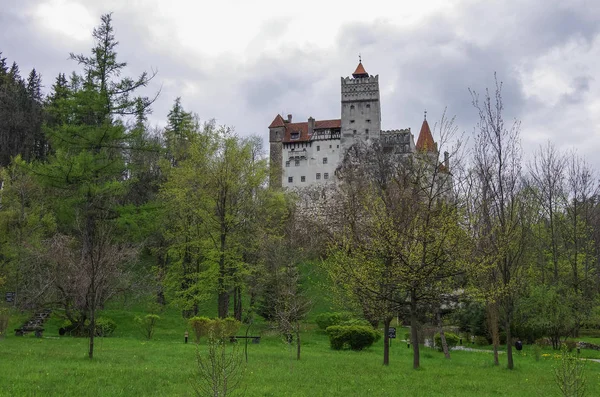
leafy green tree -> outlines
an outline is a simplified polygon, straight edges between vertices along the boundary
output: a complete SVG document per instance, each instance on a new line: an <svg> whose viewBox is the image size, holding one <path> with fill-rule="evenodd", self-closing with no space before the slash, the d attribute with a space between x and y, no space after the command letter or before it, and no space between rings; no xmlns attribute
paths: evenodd
<svg viewBox="0 0 600 397"><path fill-rule="evenodd" d="M254 140L242 139L227 128L217 128L211 123L205 124L201 131L196 123L177 132L174 136L186 140L186 151L182 153L174 166L172 161L165 168L166 180L161 189L163 204L171 209L165 234L170 247L168 253L171 263L169 280L170 290L174 292L179 304L186 309L197 313L197 304L215 292L218 296L218 315L223 318L229 315L230 301L233 295L235 319L242 319L242 292L248 272L249 236L260 227L257 217L266 178L266 162L255 154ZM167 132L177 131L173 123ZM176 103L171 115L180 106Z"/></svg>
<svg viewBox="0 0 600 397"><path fill-rule="evenodd" d="M152 101L146 97L133 97L136 90L147 85L150 77L144 73L136 79L119 76L127 63L117 61L116 47L118 43L114 38L111 14L101 16L101 25L92 31L95 43L90 56L71 54L71 58L83 66L84 76L73 74L69 91L64 88L64 77L59 76L54 97L54 123L46 128L54 152L47 163L38 165L33 169L54 192L56 199L56 210L60 233L49 247L50 258L64 258L65 268L57 268L57 287L67 313L72 313L72 322L83 326L89 320L89 357L93 359L96 312L113 293L116 280L123 274L121 266L132 258L133 248L116 239L119 214L117 210L128 187L126 159L126 152L130 149L131 133L125 126L122 117L147 111ZM65 286L66 277L76 281Z"/></svg>

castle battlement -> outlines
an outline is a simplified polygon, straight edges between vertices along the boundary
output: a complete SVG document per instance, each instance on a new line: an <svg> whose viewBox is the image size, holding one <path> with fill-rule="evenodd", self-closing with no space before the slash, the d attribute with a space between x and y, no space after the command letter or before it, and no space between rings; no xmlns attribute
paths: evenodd
<svg viewBox="0 0 600 397"><path fill-rule="evenodd" d="M359 78L349 77L341 77L342 83L342 85L356 85L370 83L378 83L378 79L379 75L371 75L368 77Z"/></svg>

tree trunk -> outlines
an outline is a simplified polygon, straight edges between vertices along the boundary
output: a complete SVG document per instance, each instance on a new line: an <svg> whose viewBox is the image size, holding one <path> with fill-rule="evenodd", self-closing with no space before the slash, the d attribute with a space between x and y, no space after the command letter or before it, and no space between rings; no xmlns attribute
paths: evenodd
<svg viewBox="0 0 600 397"><path fill-rule="evenodd" d="M389 352L390 348L389 343L389 331L390 325L392 318L388 317L384 319L384 352L383 365L388 366L389 364Z"/></svg>
<svg viewBox="0 0 600 397"><path fill-rule="evenodd" d="M512 370L514 367L513 357L512 350L511 331L510 328L511 323L510 320L510 314L508 311L507 316L505 323L506 331L506 337L507 359L507 368Z"/></svg>
<svg viewBox="0 0 600 397"><path fill-rule="evenodd" d="M300 360L301 356L301 348L300 329L300 324L298 323L296 323L296 332L297 350L297 360Z"/></svg>
<svg viewBox="0 0 600 397"><path fill-rule="evenodd" d="M419 348L418 329L417 310L416 297L414 291L411 294L410 310L411 322L411 341L413 345L413 369L420 369L420 355Z"/></svg>
<svg viewBox="0 0 600 397"><path fill-rule="evenodd" d="M234 318L239 321L242 321L242 298L241 287L237 285L234 289Z"/></svg>
<svg viewBox="0 0 600 397"><path fill-rule="evenodd" d="M219 260L218 295L218 314L219 318L225 318L229 316L229 308L230 294L228 289L227 280L228 275L225 260L226 234L221 232L220 241L220 256Z"/></svg>
<svg viewBox="0 0 600 397"><path fill-rule="evenodd" d="M487 311L488 316L489 328L491 332L493 348L494 365L499 365L499 351L498 353L499 345L499 333L498 314L497 307L496 303L488 303Z"/></svg>
<svg viewBox="0 0 600 397"><path fill-rule="evenodd" d="M445 336L445 334L443 328L440 310L438 310L436 314L438 326L439 328L440 336L442 347L442 349L446 359L451 359L450 355L447 342Z"/></svg>

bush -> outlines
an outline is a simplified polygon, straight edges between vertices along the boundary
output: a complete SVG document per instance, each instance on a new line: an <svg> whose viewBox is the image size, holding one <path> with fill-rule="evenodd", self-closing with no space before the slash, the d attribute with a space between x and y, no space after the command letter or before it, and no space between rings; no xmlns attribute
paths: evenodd
<svg viewBox="0 0 600 397"><path fill-rule="evenodd" d="M371 346L377 338L377 333L369 326L345 326L336 325L327 327L326 331L329 337L331 349L340 350L347 347L353 350L359 351Z"/></svg>
<svg viewBox="0 0 600 397"><path fill-rule="evenodd" d="M331 326L342 325L343 322L352 321L352 314L348 312L325 312L327 313L322 313L317 316L315 320L320 329L325 330Z"/></svg>
<svg viewBox="0 0 600 397"><path fill-rule="evenodd" d="M573 350L577 348L577 342L572 340L568 340L563 342L563 343L566 347L568 352L572 352Z"/></svg>
<svg viewBox="0 0 600 397"><path fill-rule="evenodd" d="M95 336L106 337L112 335L115 330L117 326L115 321L109 318L105 317L99 317L96 319L95 330Z"/></svg>
<svg viewBox="0 0 600 397"><path fill-rule="evenodd" d="M135 317L135 321L139 326L142 333L146 338L150 340L154 334L154 330L156 323L160 320L160 316L153 314L148 314L142 318L138 316Z"/></svg>
<svg viewBox="0 0 600 397"><path fill-rule="evenodd" d="M458 345L460 339L459 336L451 332L444 332L445 336L448 347L450 349ZM439 351L442 351L442 348L441 337L439 333L436 333L434 337L435 346L436 346Z"/></svg>
<svg viewBox="0 0 600 397"><path fill-rule="evenodd" d="M483 336L476 336L474 340L475 344L479 346L487 346L490 344L487 338Z"/></svg>
<svg viewBox="0 0 600 397"><path fill-rule="evenodd" d="M62 335L66 333L70 335L80 337L84 337L89 336L90 321L87 319L82 327L81 324L75 324L68 320L64 320L63 327L59 331ZM96 319L95 330L95 336L103 337L107 337L113 334L117 326L115 321L107 317L99 317Z"/></svg>
<svg viewBox="0 0 600 397"><path fill-rule="evenodd" d="M201 337L206 336L211 340L221 340L234 335L239 329L242 323L232 318L219 319L221 318L212 319L205 317L194 317L189 320L190 325L194 332L198 343Z"/></svg>

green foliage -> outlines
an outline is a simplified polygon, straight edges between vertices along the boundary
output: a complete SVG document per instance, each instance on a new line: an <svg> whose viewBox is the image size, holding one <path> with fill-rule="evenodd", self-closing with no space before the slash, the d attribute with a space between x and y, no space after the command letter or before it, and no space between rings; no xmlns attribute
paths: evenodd
<svg viewBox="0 0 600 397"><path fill-rule="evenodd" d="M104 317L97 317L95 324L95 335L103 337L111 336L115 330L117 326L116 322L110 318Z"/></svg>
<svg viewBox="0 0 600 397"><path fill-rule="evenodd" d="M488 346L490 343L486 337L482 336L476 336L474 340L474 341L477 346Z"/></svg>
<svg viewBox="0 0 600 397"><path fill-rule="evenodd" d="M116 329L117 325L115 321L110 318L101 316L101 317L96 318L95 331L95 336L103 337L107 337L112 335ZM85 337L89 336L90 322L89 320L86 320L83 326L73 323L69 320L65 320L62 327L66 330L68 334L73 336L80 337Z"/></svg>
<svg viewBox="0 0 600 397"><path fill-rule="evenodd" d="M369 326L347 326L333 325L335 326L330 326L326 329L327 335L328 333L331 348L335 350L341 350L347 347L355 351L359 351L369 347L374 343L377 338L377 332Z"/></svg>
<svg viewBox="0 0 600 397"><path fill-rule="evenodd" d="M338 325L342 325L342 323L345 322L351 321L353 316L351 312L328 312L324 313L320 313L315 320L320 329L325 330L331 326ZM354 325L352 324L344 324L343 325Z"/></svg>
<svg viewBox="0 0 600 397"><path fill-rule="evenodd" d="M475 302L468 302L462 306L451 315L457 323L460 331L469 333L471 335L485 335L487 332L485 307L482 303L474 301Z"/></svg>
<svg viewBox="0 0 600 397"><path fill-rule="evenodd" d="M586 395L585 361L569 353L567 345L562 345L560 355L560 360L558 364L554 366L555 381L563 396L568 397L580 397Z"/></svg>
<svg viewBox="0 0 600 397"><path fill-rule="evenodd" d="M241 322L229 317L223 319L219 318L211 319L207 317L194 317L189 319L188 323L195 333L196 342L199 342L202 337L207 337L209 341L216 340L222 341L231 336L234 336L241 326Z"/></svg>
<svg viewBox="0 0 600 397"><path fill-rule="evenodd" d="M160 316L153 314L148 314L143 317L137 316L135 317L135 321L138 325L142 333L146 339L150 340L153 336L156 324L160 320Z"/></svg>
<svg viewBox="0 0 600 397"><path fill-rule="evenodd" d="M444 332L445 336L448 347L450 349L457 346L459 343L460 337L457 335L451 332ZM439 333L436 333L434 337L435 346L436 346L439 351L442 351L442 348L441 337Z"/></svg>

